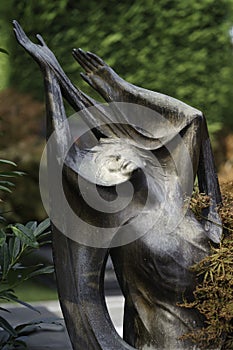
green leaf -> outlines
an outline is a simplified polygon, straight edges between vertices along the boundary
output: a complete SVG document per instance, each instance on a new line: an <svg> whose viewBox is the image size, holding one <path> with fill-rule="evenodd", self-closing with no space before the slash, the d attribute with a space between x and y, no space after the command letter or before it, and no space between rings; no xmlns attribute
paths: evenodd
<svg viewBox="0 0 233 350"><path fill-rule="evenodd" d="M0 247L0 261L2 269L2 279L4 280L6 278L8 271L10 263L10 260L8 246L6 242Z"/></svg>
<svg viewBox="0 0 233 350"><path fill-rule="evenodd" d="M0 247L2 247L6 241L6 234L2 228L0 231Z"/></svg>
<svg viewBox="0 0 233 350"><path fill-rule="evenodd" d="M36 240L33 234L28 228L23 225L19 224L14 225L16 226L11 226L11 228L16 237L20 237L18 238L25 244L30 247L37 248L39 247L39 243Z"/></svg>
<svg viewBox="0 0 233 350"><path fill-rule="evenodd" d="M54 268L51 264L51 266L47 266L37 270L31 273L26 277L28 277L27 279L40 275L45 274L49 274L54 272Z"/></svg>
<svg viewBox="0 0 233 350"><path fill-rule="evenodd" d="M36 229L37 225L37 221L31 221L27 223L26 224L25 226L32 231L34 231Z"/></svg>
<svg viewBox="0 0 233 350"><path fill-rule="evenodd" d="M0 52L5 54L9 55L8 51L2 48L0 48Z"/></svg>
<svg viewBox="0 0 233 350"><path fill-rule="evenodd" d="M10 193L12 193L12 191L8 188L4 186L1 186L0 184L0 190Z"/></svg>
<svg viewBox="0 0 233 350"><path fill-rule="evenodd" d="M20 239L19 237L13 237L9 239L9 253L11 258L11 262L12 264L18 255L20 251L21 244Z"/></svg>
<svg viewBox="0 0 233 350"><path fill-rule="evenodd" d="M0 177L11 177L22 176L26 174L26 173L18 171L0 171Z"/></svg>
<svg viewBox="0 0 233 350"><path fill-rule="evenodd" d="M13 296L14 297L17 297L12 293L14 293L13 290L12 290L8 288L9 289L0 290L0 298L6 300L11 300L9 299Z"/></svg>
<svg viewBox="0 0 233 350"><path fill-rule="evenodd" d="M41 242L40 245L40 247L43 247L45 245L51 244L51 239L49 239L49 240ZM44 238L50 234L52 232L50 231L45 234L43 234L39 237L41 238Z"/></svg>
<svg viewBox="0 0 233 350"><path fill-rule="evenodd" d="M59 330L61 330L60 328L61 326L63 330L64 328L64 327L61 321L64 319L60 318L54 317L49 317L47 318L39 319L28 323L22 324L16 327L15 329L19 335L24 334L28 334L38 330L38 327L35 327L43 324L44 325L54 325L59 326Z"/></svg>
<svg viewBox="0 0 233 350"><path fill-rule="evenodd" d="M16 302L17 303L18 303L30 309L31 310L36 312L40 314L41 312L30 304L21 300L17 298L13 299L13 297L11 300Z"/></svg>
<svg viewBox="0 0 233 350"><path fill-rule="evenodd" d="M1 307L0 306L0 311L5 311L3 312L11 313L8 309Z"/></svg>
<svg viewBox="0 0 233 350"><path fill-rule="evenodd" d="M1 185L5 185L13 187L15 186L15 184L9 181L2 181L1 179L0 183Z"/></svg>
<svg viewBox="0 0 233 350"><path fill-rule="evenodd" d="M24 235L33 240L35 239L33 232L31 229L24 225L19 223L18 223L13 226L11 227L15 227L23 233Z"/></svg>
<svg viewBox="0 0 233 350"><path fill-rule="evenodd" d="M27 267L20 266L16 266L16 268L12 269L8 272L8 281L9 287L7 288L14 288L19 285L23 282L36 276L44 274L49 274L54 272L54 267L52 266L48 266L44 267L42 264L38 264L38 265Z"/></svg>
<svg viewBox="0 0 233 350"><path fill-rule="evenodd" d="M16 163L13 162L5 159L0 159L0 163L7 164L15 166L17 166Z"/></svg>
<svg viewBox="0 0 233 350"><path fill-rule="evenodd" d="M50 227L50 220L51 219L47 218L38 225L34 232L34 235L37 237L41 235L44 231Z"/></svg>
<svg viewBox="0 0 233 350"><path fill-rule="evenodd" d="M5 291L6 293L5 292L5 297L2 299L7 299L8 301L12 301L20 304L21 305L22 305L40 314L40 311L28 303L21 300L17 298L18 297L14 295L14 294L9 291Z"/></svg>
<svg viewBox="0 0 233 350"><path fill-rule="evenodd" d="M28 336L28 335L33 333L37 331L38 330L38 326L33 324L29 324L31 323L27 324L23 324L16 327L16 329L19 335L23 335L24 337L24 335Z"/></svg>
<svg viewBox="0 0 233 350"><path fill-rule="evenodd" d="M1 327L11 335L11 336L16 337L17 337L17 332L15 330L7 320L0 316L0 327Z"/></svg>
<svg viewBox="0 0 233 350"><path fill-rule="evenodd" d="M35 271L41 268L42 264L39 264L34 266L30 266L24 267L26 266L21 266L20 264L16 264L14 268L13 269L12 267L8 273L8 278L9 288L14 288L20 284L24 281L30 278L29 275Z"/></svg>

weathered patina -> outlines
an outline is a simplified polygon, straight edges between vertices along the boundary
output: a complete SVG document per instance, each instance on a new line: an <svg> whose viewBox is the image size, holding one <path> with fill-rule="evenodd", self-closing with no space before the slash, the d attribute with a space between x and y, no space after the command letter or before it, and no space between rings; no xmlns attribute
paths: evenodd
<svg viewBox="0 0 233 350"><path fill-rule="evenodd" d="M57 214L57 194L56 179L50 177L51 216L53 222L53 213L62 217L62 230L53 225L53 245L59 297L73 349L107 350L140 349L197 349L189 340L182 341L180 337L189 331L204 325L204 320L196 310L178 307L184 298L191 301L196 282L190 267L209 254L209 242L221 242L221 223L215 207L222 202L205 118L201 112L174 98L129 84L121 78L97 55L77 49L73 51L74 57L85 70L82 76L110 105L116 118L114 122L104 107L74 86L66 76L55 57L41 37L37 36L39 44L31 43L18 23L14 20L14 29L17 40L39 65L44 75L47 111L47 139L56 131L56 144L48 149L49 168L56 169L59 157L64 156L64 150L70 149L65 158L63 173L63 183L67 200L77 216L94 227L118 227L104 247L89 246L73 239L80 229L67 219L65 208ZM117 333L109 317L104 298L104 273L106 261L110 253L115 271L125 299L124 322L124 341ZM115 186L130 181L134 189L132 200L126 208L118 212L105 213L89 206L83 197L79 187L80 176L88 188L97 188L100 195L110 204L116 196ZM66 118L62 96L77 112L86 110L82 116L98 142L92 148L88 146L89 135L82 138L71 147L72 139L68 124L64 124ZM186 190L198 175L199 190L211 196L211 204L203 214L207 218L202 222L197 221L189 209L184 208ZM149 110L160 115L164 123L152 118L144 130L136 125L131 113L123 104L129 104L144 107L145 113ZM136 238L125 244L119 245L119 236L126 225ZM162 208L162 214L154 225L153 221ZM140 224L133 219L140 214ZM88 108L95 106L95 114ZM179 221L172 223L179 216ZM78 166L81 161L84 167Z"/></svg>

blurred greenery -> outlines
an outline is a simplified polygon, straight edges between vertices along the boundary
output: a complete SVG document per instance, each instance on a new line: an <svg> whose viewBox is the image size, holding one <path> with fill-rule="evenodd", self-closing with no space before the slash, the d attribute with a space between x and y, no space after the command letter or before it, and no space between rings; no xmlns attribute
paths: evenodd
<svg viewBox="0 0 233 350"><path fill-rule="evenodd" d="M58 297L56 289L45 285L37 281L29 280L31 281L26 281L21 285L15 288L15 293L19 299L19 300L23 300L26 302L46 301L51 300L58 300ZM9 300L8 303L13 303ZM5 303L8 301L3 301Z"/></svg>
<svg viewBox="0 0 233 350"><path fill-rule="evenodd" d="M31 281L26 281L24 284L16 288L15 291L19 299L24 300L27 302L43 301L50 300L57 300L58 298L56 289L50 288L44 285Z"/></svg>
<svg viewBox="0 0 233 350"><path fill-rule="evenodd" d="M90 91L81 80L78 75L81 70L72 58L71 51L73 47L79 47L97 53L123 77L132 83L170 95L182 100L204 111L211 126L211 131L215 132L220 129L223 124L233 125L231 113L233 107L232 90L233 63L230 30L233 25L233 14L232 10L233 0L197 0L189 2L185 0L161 0L129 1L103 0L99 2L92 0L86 1L62 0L55 2L49 2L45 0L29 1L1 0L0 11L4 20L4 26L8 29L7 48L11 54L9 84L16 86L23 91L32 91L36 97L43 98L43 84L40 73L32 59L17 44L12 33L11 20L17 19L32 39L36 33L41 33L50 47L54 51L68 75L83 89L90 94Z"/></svg>
<svg viewBox="0 0 233 350"><path fill-rule="evenodd" d="M26 258L45 244L51 244L50 220L47 219L40 223L36 221L31 221L24 225L20 223L10 224L6 224L5 214L0 207L0 296L0 300L5 301L16 302L29 308L35 310L33 306L20 299L16 293L16 289L30 279L42 275L54 272L54 266L45 266L44 263L36 263L35 258L30 267L26 262ZM23 349L27 348L26 344L22 337L24 331L29 335L29 330L26 330L26 325L21 325L14 327L4 316L0 316L0 339L1 349L15 349L19 347ZM0 159L0 195L5 192L9 194L13 191L11 189L14 185L13 179L24 174L11 168L17 166L14 162L4 159ZM25 296L25 288L20 294L25 298L29 299L28 292ZM30 331L37 331L40 321L36 327L30 328ZM43 290L42 294L46 299L47 290ZM6 312L9 310L0 306L0 310ZM41 290L37 293L36 298L40 298L41 294ZM8 169L3 169L4 166L11 167ZM35 288L29 292L35 292Z"/></svg>
<svg viewBox="0 0 233 350"><path fill-rule="evenodd" d="M79 76L81 69L74 60L71 53L73 47L82 47L99 55L125 79L137 85L173 96L203 111L206 115L211 133L215 133L224 127L229 130L233 125L232 111L233 107L232 89L233 65L232 54L233 34L233 0L190 0L130 0L126 1L118 0L87 1L61 0L54 2L42 0L32 1L0 0L0 47L8 51L9 55L0 55L0 88L13 87L19 91L33 94L38 100L43 100L43 79L36 64L17 43L13 35L12 20L17 19L31 39L36 41L35 34L40 33L57 56L64 70L79 87L96 98L96 94L86 85ZM11 91L12 103L4 95L0 104L9 104L9 111L1 113L1 127L9 124L14 133L10 134L1 128L2 145L6 145L8 154L16 154L20 158L21 154L30 153L31 158L27 161L29 176L39 172L35 164L39 162L41 146L35 135L40 131L42 140L44 128L38 121L42 119L42 109L32 101L28 101L22 94L18 96L20 102L16 102L16 97ZM27 280L23 285L15 289L17 296L25 301L46 300L57 298L56 292L44 287L39 286ZM13 214L28 216L27 221L34 215L32 202L36 202L36 196L31 194L29 180L27 180L26 188L29 198L22 191L17 197L29 207L16 208ZM36 125L29 129L29 123L33 118ZM33 110L38 110L37 114L33 115ZM25 130L20 130L20 123ZM26 107L22 109L23 100ZM33 137L27 138L26 133ZM7 139L3 138L5 132Z"/></svg>
<svg viewBox="0 0 233 350"><path fill-rule="evenodd" d="M231 132L233 125L232 111L233 107L232 89L233 65L232 55L233 35L233 0L196 0L189 2L185 0L138 0L130 1L103 0L99 2L92 0L87 1L61 0L52 3L44 0L30 1L0 0L0 29L1 33L0 48L6 49L10 55L0 54L0 89L9 87L0 93L0 158L7 158L16 162L28 175L26 185L17 184L16 195L8 200L7 219L24 222L34 219L43 220L46 215L41 205L38 184L38 166L44 145L45 131L43 101L44 90L42 76L36 64L17 43L13 34L12 19L18 20L31 39L36 41L35 35L40 32L59 60L66 73L76 85L95 98L100 98L78 75L82 70L72 56L72 48L77 47L92 51L99 55L125 79L137 85L173 96L203 111L207 118L213 144L217 152L217 163L220 164L226 161L225 134L221 132L221 141L216 137L218 131Z"/></svg>

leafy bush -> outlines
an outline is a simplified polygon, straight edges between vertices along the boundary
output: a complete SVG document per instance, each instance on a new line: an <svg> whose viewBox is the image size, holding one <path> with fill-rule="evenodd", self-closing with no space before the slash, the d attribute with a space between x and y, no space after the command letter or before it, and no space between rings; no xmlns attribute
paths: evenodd
<svg viewBox="0 0 233 350"><path fill-rule="evenodd" d="M18 223L13 225L4 223L4 215L1 216L2 224L0 231L0 300L16 302L35 310L31 305L21 300L19 300L14 291L16 287L25 281L36 276L53 272L53 266L45 266L42 264L27 266L23 264L24 258L35 250L45 244L50 243L50 240L45 240L49 237L50 231L50 222L48 218L39 224L35 221L30 221L25 225ZM40 320L32 324L29 323L13 327L4 317L0 316L0 341L1 349L8 350L20 348L26 348L25 335L37 329L44 320ZM8 170L0 171L0 191L11 192L11 188L14 184L6 179L13 177L22 175L22 172ZM15 166L13 162L1 159L0 164ZM0 310L6 312L9 310L0 307ZM48 320L43 322L48 322Z"/></svg>
<svg viewBox="0 0 233 350"><path fill-rule="evenodd" d="M0 170L0 191L10 193L12 192L11 188L15 186L13 182L9 181L10 178L18 176L21 176L25 173L17 171ZM17 165L13 162L8 160L2 159L0 159L0 165L8 165L15 166ZM2 217L2 212L0 210L0 222L5 221L5 219L3 215ZM3 202L1 198L0 196L0 202Z"/></svg>

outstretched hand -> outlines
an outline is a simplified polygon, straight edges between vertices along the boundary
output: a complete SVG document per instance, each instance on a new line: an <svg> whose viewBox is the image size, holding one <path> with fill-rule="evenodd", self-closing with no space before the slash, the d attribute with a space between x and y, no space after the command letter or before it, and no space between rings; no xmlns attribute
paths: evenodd
<svg viewBox="0 0 233 350"><path fill-rule="evenodd" d="M13 20L13 24L14 28L13 29L17 40L20 44L22 46L27 50L30 50L31 52L35 51L33 49L34 47L38 47L39 45L34 44L26 35L22 28L16 20ZM47 46L42 37L39 34L36 36L40 44L40 46Z"/></svg>
<svg viewBox="0 0 233 350"><path fill-rule="evenodd" d="M84 81L85 81L93 88L98 90L96 85L94 79L93 75L98 74L102 68L107 67L110 69L106 63L99 57L93 53L84 51L80 48L78 49L73 49L73 56L75 59L85 71L85 73L80 73L80 74Z"/></svg>
<svg viewBox="0 0 233 350"><path fill-rule="evenodd" d="M73 49L73 55L74 57L84 69L85 69L86 73L93 73L100 68L104 66L106 66L106 64L101 58L94 54L88 51L88 52L83 51L80 47L79 49Z"/></svg>
<svg viewBox="0 0 233 350"><path fill-rule="evenodd" d="M48 66L52 69L57 71L61 69L59 64L56 58L52 52L48 47L43 39L41 35L37 34L36 37L39 43L40 44L36 44L31 41L27 36L20 25L15 19L13 22L15 36L18 42L33 58L40 66L42 69L47 67Z"/></svg>

